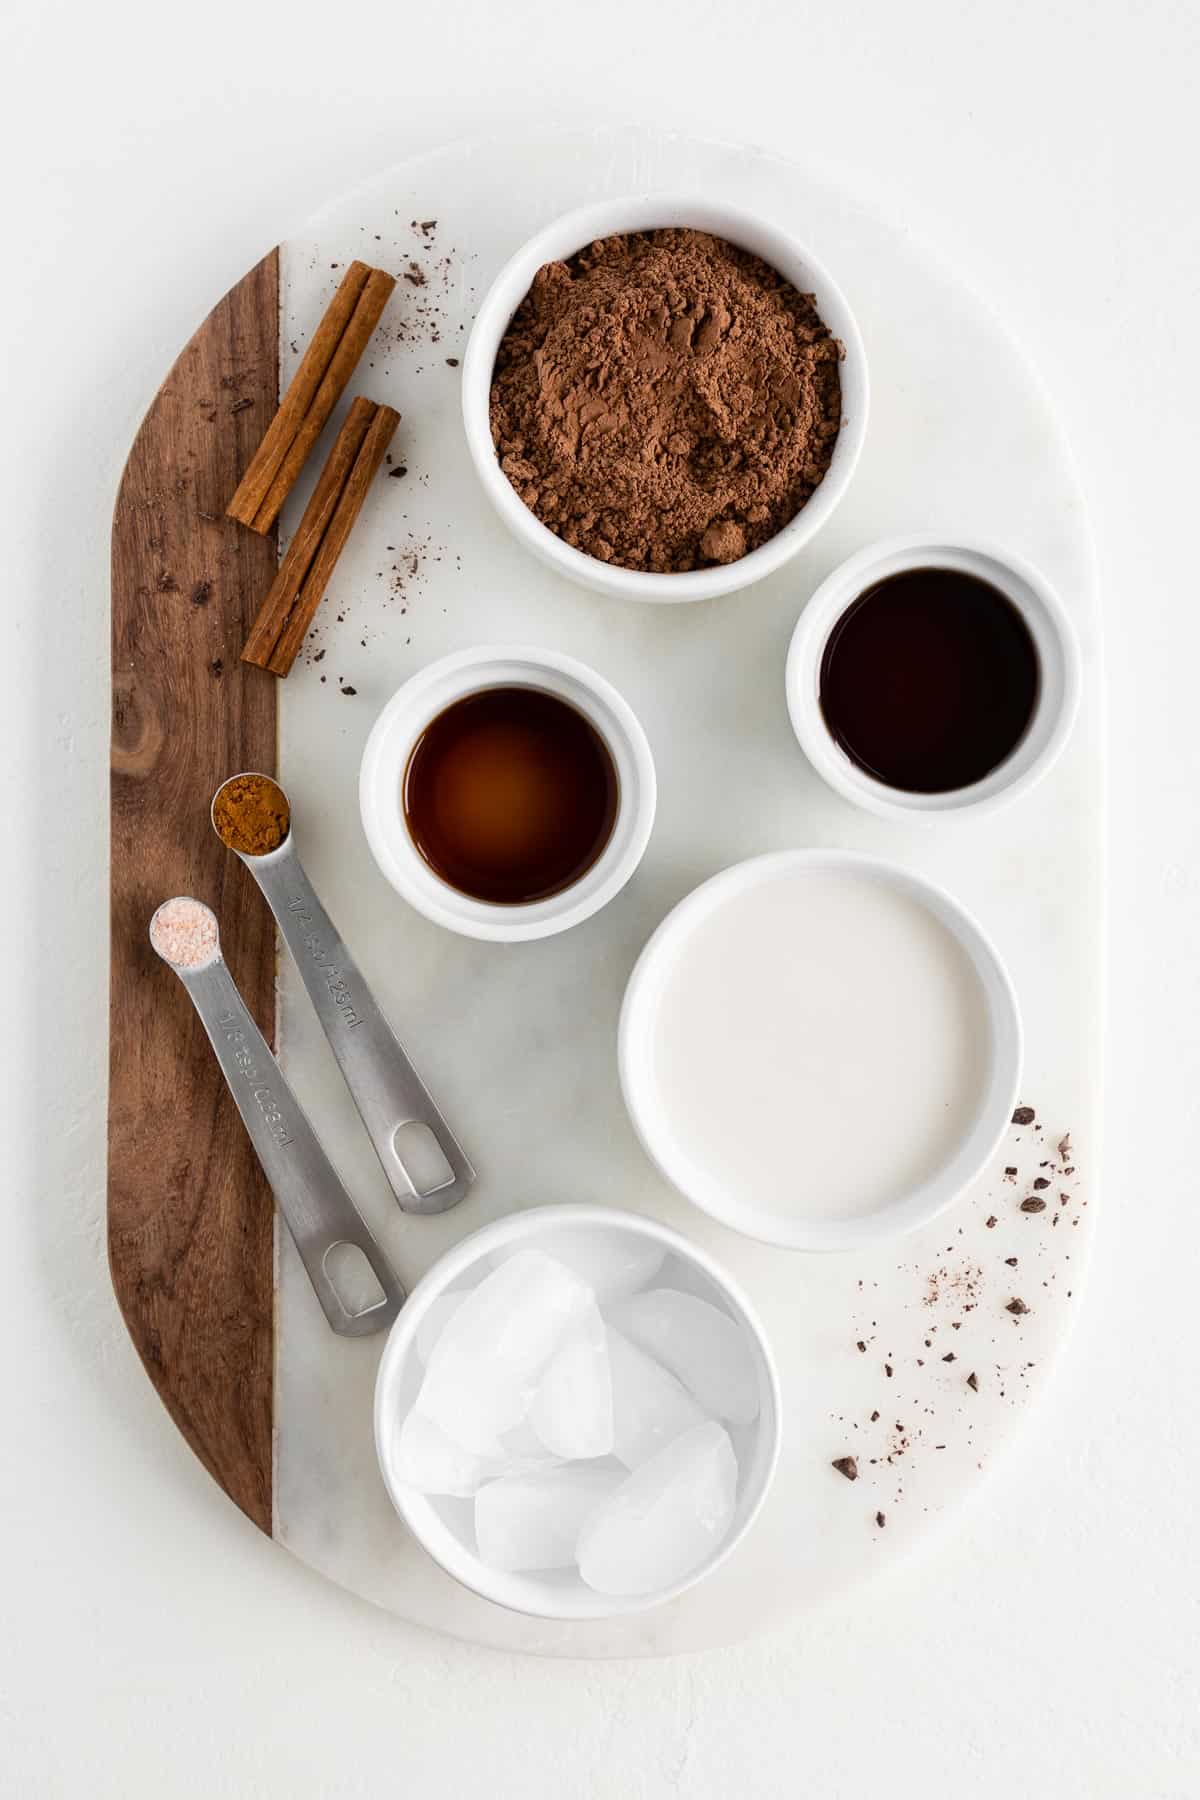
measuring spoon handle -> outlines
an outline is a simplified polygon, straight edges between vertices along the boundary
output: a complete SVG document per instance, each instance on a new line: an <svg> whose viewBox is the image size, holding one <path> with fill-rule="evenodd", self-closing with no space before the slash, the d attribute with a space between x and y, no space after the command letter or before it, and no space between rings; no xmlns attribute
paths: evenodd
<svg viewBox="0 0 1200 1800"><path fill-rule="evenodd" d="M290 839L278 851L260 857L242 856L263 892L300 974L397 1200L406 1212L435 1215L454 1207L465 1197L476 1173L375 1000L366 981L308 879ZM399 1134L408 1123L422 1125L432 1134L445 1164L428 1186L416 1177L414 1145L409 1154L414 1170L407 1169Z"/></svg>
<svg viewBox="0 0 1200 1800"><path fill-rule="evenodd" d="M307 1118L247 1008L225 962L220 957L198 969L175 968L192 1000L330 1327L342 1336L365 1336L392 1325L406 1294L321 1146ZM363 1310L351 1313L341 1299L329 1272L330 1252L340 1245L353 1245L366 1259L384 1297Z"/></svg>

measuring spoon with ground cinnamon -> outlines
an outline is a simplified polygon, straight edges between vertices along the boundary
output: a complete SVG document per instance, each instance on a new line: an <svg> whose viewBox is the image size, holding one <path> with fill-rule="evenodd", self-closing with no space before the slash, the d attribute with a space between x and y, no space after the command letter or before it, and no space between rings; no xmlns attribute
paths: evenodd
<svg viewBox="0 0 1200 1800"><path fill-rule="evenodd" d="M263 892L300 974L398 1203L407 1213L428 1214L444 1212L461 1202L474 1179L474 1169L374 999L366 981L303 870L293 839L290 804L281 786L265 773L243 772L228 779L213 796L212 823L221 841L243 861Z"/></svg>

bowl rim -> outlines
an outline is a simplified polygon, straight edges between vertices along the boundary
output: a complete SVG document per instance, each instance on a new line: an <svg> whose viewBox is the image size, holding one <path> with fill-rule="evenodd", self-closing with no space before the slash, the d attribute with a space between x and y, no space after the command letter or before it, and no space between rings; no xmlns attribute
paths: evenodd
<svg viewBox="0 0 1200 1800"><path fill-rule="evenodd" d="M782 1401L776 1360L756 1310L738 1282L715 1258L672 1228L647 1215L593 1203L558 1203L517 1210L485 1224L444 1252L412 1288L385 1341L376 1376L373 1407L373 1439L382 1480L396 1514L424 1550L450 1576L476 1596L526 1616L564 1621L595 1621L647 1612L680 1596L724 1564L753 1527L772 1485L779 1460L782 1434ZM632 1229L699 1268L731 1306L756 1347L761 1384L760 1435L755 1458L756 1486L743 1517L706 1563L683 1580L646 1596L609 1596L585 1590L582 1603L568 1607L533 1604L537 1577L490 1570L476 1555L454 1541L459 1555L448 1551L449 1527L429 1531L430 1497L393 1479L384 1447L392 1397L425 1312L439 1294L484 1255L514 1242L571 1224L585 1228Z"/></svg>
<svg viewBox="0 0 1200 1800"><path fill-rule="evenodd" d="M576 582L603 593L643 601L677 603L717 597L751 585L784 565L808 543L840 503L857 465L868 425L869 383L865 344L854 312L821 257L771 218L739 205L669 191L659 195L643 193L590 203L553 218L522 244L499 270L480 303L464 354L462 388L463 423L468 449L485 493L514 536L544 562ZM500 339L539 268L615 231L689 226L714 233L761 256L803 292L814 292L823 321L846 348L841 367L843 415L831 463L818 489L795 516L768 541L733 563L674 574L631 570L603 562L564 543L525 506L499 465L490 431L489 408L492 372Z"/></svg>
<svg viewBox="0 0 1200 1800"><path fill-rule="evenodd" d="M872 854L833 848L805 848L765 853L727 867L693 889L664 918L642 950L627 983L618 1025L618 1069L622 1093L633 1128L648 1156L671 1185L716 1221L746 1236L784 1249L826 1252L860 1250L925 1225L950 1208L994 1158L1011 1123L1023 1066L1023 1028L1012 978L991 939L967 908L944 888L900 864ZM991 1029L991 1053L983 1098L960 1144L942 1166L917 1187L875 1212L850 1219L796 1219L739 1201L681 1154L656 1111L648 1061L658 992L679 940L726 899L787 868L843 870L888 882L926 906L952 934L968 956L981 982Z"/></svg>
<svg viewBox="0 0 1200 1800"><path fill-rule="evenodd" d="M578 659L540 646L498 643L477 645L436 659L406 679L380 710L364 745L359 772L359 807L364 833L377 866L396 892L435 924L479 940L514 943L549 937L583 922L613 899L637 870L651 836L657 807L657 779L652 751L640 721L620 692L595 670ZM618 771L618 807L610 838L594 864L562 892L526 905L501 906L478 900L446 884L421 857L406 830L398 797L409 753L419 733L440 710L469 693L520 680L559 695L583 713L604 738Z"/></svg>
<svg viewBox="0 0 1200 1800"><path fill-rule="evenodd" d="M1070 738L1082 696L1082 654L1073 622L1054 586L1028 559L987 539L961 534L915 533L886 538L865 546L834 569L806 601L792 634L784 672L788 711L797 740L816 771L842 797L882 818L925 823L991 814L1032 789L1051 770ZM820 667L831 633L857 597L874 582L913 568L954 567L988 582L1008 597L1030 629L1039 658L1039 692L1031 722L1011 753L983 779L967 787L934 794L908 793L878 780L851 760L829 731L819 700Z"/></svg>

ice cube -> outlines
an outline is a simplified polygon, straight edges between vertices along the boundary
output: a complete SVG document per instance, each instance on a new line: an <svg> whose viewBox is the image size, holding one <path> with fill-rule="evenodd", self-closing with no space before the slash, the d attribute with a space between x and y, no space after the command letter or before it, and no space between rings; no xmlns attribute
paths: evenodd
<svg viewBox="0 0 1200 1800"><path fill-rule="evenodd" d="M504 1434L500 1441L502 1452L507 1460L506 1473L511 1473L559 1466L562 1459L550 1451L534 1429L528 1416Z"/></svg>
<svg viewBox="0 0 1200 1800"><path fill-rule="evenodd" d="M717 1423L708 1420L682 1435L628 1476L618 1489L586 1520L577 1544L580 1576L593 1590L610 1595L638 1595L673 1586L700 1567L722 1543L729 1529L735 1505L738 1472L736 1458L727 1432Z"/></svg>
<svg viewBox="0 0 1200 1800"><path fill-rule="evenodd" d="M541 1245L545 1253L562 1263L589 1284L601 1306L643 1288L657 1274L666 1254L663 1248L633 1232L615 1227L564 1228L548 1232ZM519 1252L517 1248L509 1248L494 1252L493 1260L496 1266Z"/></svg>
<svg viewBox="0 0 1200 1800"><path fill-rule="evenodd" d="M437 1296L430 1304L417 1330L416 1337L416 1352L422 1364L428 1365L433 1349L445 1326L467 1297L468 1290L458 1290Z"/></svg>
<svg viewBox="0 0 1200 1800"><path fill-rule="evenodd" d="M744 1329L724 1312L693 1295L660 1287L629 1297L608 1308L608 1321L673 1373L683 1384L706 1413L740 1424L750 1423L759 1413L759 1391L755 1365Z"/></svg>
<svg viewBox="0 0 1200 1800"><path fill-rule="evenodd" d="M520 1422L527 1412L542 1373L567 1332L580 1320L593 1299L590 1289L567 1268L538 1251L526 1249L490 1273L461 1303L435 1343L417 1404L456 1443L481 1455L495 1455L500 1437Z"/></svg>
<svg viewBox="0 0 1200 1800"><path fill-rule="evenodd" d="M606 1456L613 1448L613 1399L606 1330L598 1306L592 1301L549 1362L531 1405L529 1421L545 1448L566 1460Z"/></svg>
<svg viewBox="0 0 1200 1800"><path fill-rule="evenodd" d="M503 1471L505 1464L502 1459L481 1457L465 1449L446 1435L437 1424L416 1408L412 1408L401 1427L390 1462L396 1480L427 1493L465 1497L473 1496L485 1480L491 1479Z"/></svg>
<svg viewBox="0 0 1200 1800"><path fill-rule="evenodd" d="M680 1435L705 1421L701 1409L674 1376L613 1328L608 1328L608 1347L612 1390L613 1452L630 1470L639 1466Z"/></svg>
<svg viewBox="0 0 1200 1800"><path fill-rule="evenodd" d="M573 1565L580 1532L589 1518L622 1484L622 1470L609 1468L565 1467L543 1472L510 1476L487 1484L478 1491L475 1502L476 1537L480 1558L491 1567L511 1571L552 1569Z"/></svg>

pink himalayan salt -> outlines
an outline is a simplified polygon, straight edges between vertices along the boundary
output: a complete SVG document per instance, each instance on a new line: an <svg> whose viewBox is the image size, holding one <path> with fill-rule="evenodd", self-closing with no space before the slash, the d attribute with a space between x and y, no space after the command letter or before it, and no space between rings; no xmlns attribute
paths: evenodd
<svg viewBox="0 0 1200 1800"><path fill-rule="evenodd" d="M167 901L158 909L151 923L151 941L156 952L172 966L194 968L211 960L218 948L218 932L216 920L210 909L202 903L189 897L177 897Z"/></svg>

